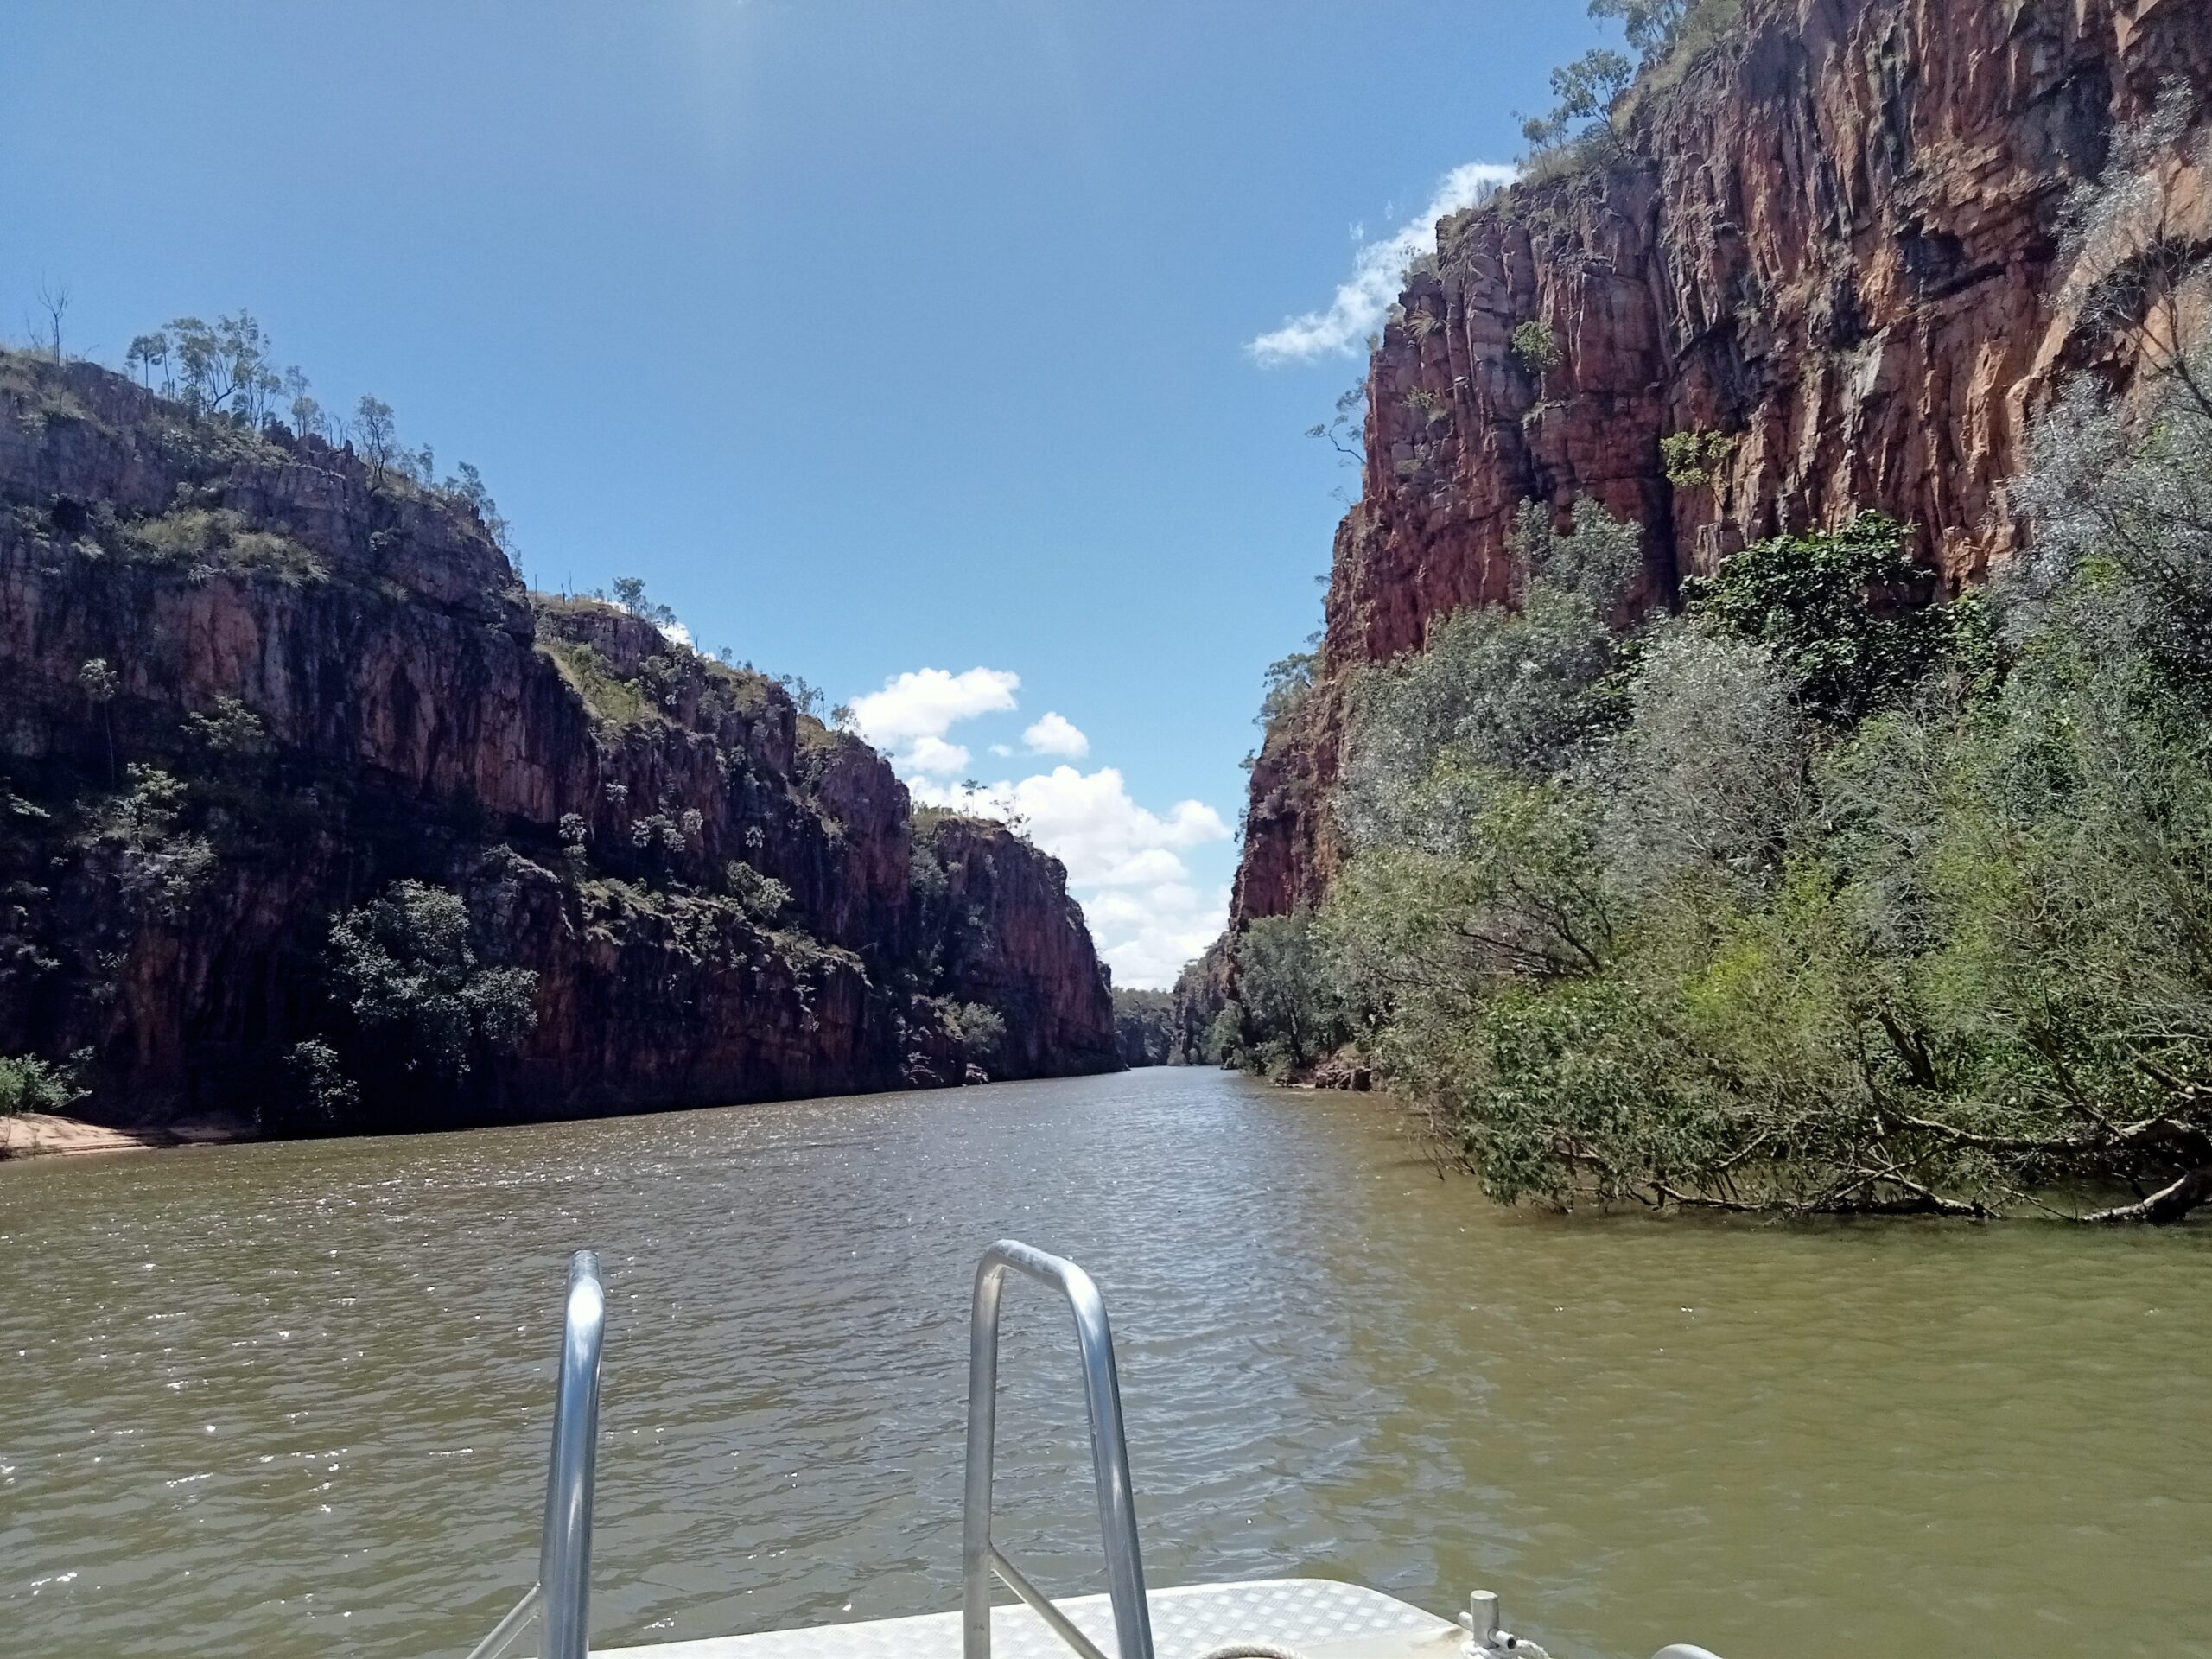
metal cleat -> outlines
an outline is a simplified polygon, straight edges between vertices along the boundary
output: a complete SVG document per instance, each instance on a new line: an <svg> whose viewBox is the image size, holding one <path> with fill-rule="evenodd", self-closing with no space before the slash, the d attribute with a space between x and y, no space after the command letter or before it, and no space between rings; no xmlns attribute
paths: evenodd
<svg viewBox="0 0 2212 1659"><path fill-rule="evenodd" d="M1477 1590L1470 1594L1468 1611L1458 1616L1458 1622L1469 1634L1469 1641L1461 1648L1465 1659L1489 1659L1492 1656L1511 1655L1516 1659L1550 1659L1545 1649L1536 1643L1502 1629L1499 1599L1495 1592Z"/></svg>

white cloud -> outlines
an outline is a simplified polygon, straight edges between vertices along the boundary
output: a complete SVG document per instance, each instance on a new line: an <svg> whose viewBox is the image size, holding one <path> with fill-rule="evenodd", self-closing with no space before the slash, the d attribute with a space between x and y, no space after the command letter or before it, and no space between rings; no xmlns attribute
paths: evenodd
<svg viewBox="0 0 2212 1659"><path fill-rule="evenodd" d="M879 747L890 747L925 737L942 738L954 723L987 713L1013 710L1017 705L1014 694L1021 683L1017 673L978 666L956 675L941 669L927 668L901 673L887 680L882 690L857 697L852 704L857 727L868 741Z"/></svg>
<svg viewBox="0 0 2212 1659"><path fill-rule="evenodd" d="M945 740L951 725L984 714L1013 710L1020 681L1017 673L978 666L957 674L933 667L907 671L887 679L881 690L854 699L854 726L871 744L888 753L900 775L959 776L973 758L968 747Z"/></svg>
<svg viewBox="0 0 2212 1659"><path fill-rule="evenodd" d="M1023 734L1024 741L1032 753L1079 760L1089 753L1090 741L1084 734L1057 712L1047 711L1040 719L1026 728Z"/></svg>
<svg viewBox="0 0 2212 1659"><path fill-rule="evenodd" d="M970 791L960 785L974 759L970 749L947 736L952 726L978 716L1014 711L1020 678L1011 671L977 667L961 673L926 667L887 678L881 690L853 700L854 725L868 741L887 753L918 803L953 807L988 817L1019 817L1033 841L1066 866L1071 893L1082 903L1097 948L1122 984L1166 987L1186 961L1202 952L1225 925L1229 889L1201 890L1181 855L1189 848L1228 840L1230 830L1215 809L1194 799L1178 802L1161 814L1136 804L1117 768L1084 772L1071 765ZM1073 761L1089 754L1090 739L1065 715L1048 710L1021 734L1028 753ZM1016 751L1005 742L992 742L990 753L1011 760Z"/></svg>
<svg viewBox="0 0 2212 1659"><path fill-rule="evenodd" d="M1024 820L1032 839L1066 864L1071 885L1080 887L1137 886L1185 875L1177 849L1229 838L1230 830L1216 809L1192 799L1177 803L1163 817L1135 803L1119 769L1106 766L1088 774L1063 764L1045 773L984 785L972 793L954 785L918 781L912 787L917 800L998 817L1009 810Z"/></svg>
<svg viewBox="0 0 2212 1659"><path fill-rule="evenodd" d="M1086 774L1065 764L1014 783L1009 791L1014 810L1027 820L1033 838L1067 865L1071 883L1079 887L1119 886L1157 880L1165 872L1161 856L1180 874L1182 868L1173 849L1229 838L1230 830L1215 810L1192 799L1179 803L1163 817L1137 804L1128 794L1121 772L1110 766Z"/></svg>
<svg viewBox="0 0 2212 1659"><path fill-rule="evenodd" d="M950 777L965 773L972 760L969 748L933 735L925 735L915 740L907 751L895 759L898 768L924 774Z"/></svg>
<svg viewBox="0 0 2212 1659"><path fill-rule="evenodd" d="M1226 925L1230 890L1226 885L1205 892L1185 883L1162 883L1148 888L1109 890L1084 901L1084 912L1103 957L1113 968L1116 984L1140 988L1167 988L1185 963L1205 951Z"/></svg>
<svg viewBox="0 0 2212 1659"><path fill-rule="evenodd" d="M1281 327L1251 340L1246 349L1263 366L1311 360L1327 354L1350 354L1379 324L1401 290L1404 271L1414 257L1433 251L1436 220L1482 200L1517 175L1513 166L1472 162L1452 169L1442 180L1422 212L1386 239L1359 243L1351 276L1341 285L1329 307L1290 319Z"/></svg>
<svg viewBox="0 0 2212 1659"><path fill-rule="evenodd" d="M671 620L660 625L660 630L665 638L677 645L688 648L693 647L694 640L691 632L679 621Z"/></svg>
<svg viewBox="0 0 2212 1659"><path fill-rule="evenodd" d="M973 793L926 779L913 781L913 794L920 801L998 817L1009 810L1024 819L1031 839L1066 865L1071 889L1082 905L1102 956L1113 966L1117 983L1159 988L1168 984L1185 961L1203 951L1225 924L1228 890L1201 891L1192 881L1180 850L1229 838L1230 830L1217 810L1196 800L1179 801L1162 816L1135 803L1117 768L1105 767L1087 774L1064 764L1046 773L994 784Z"/></svg>

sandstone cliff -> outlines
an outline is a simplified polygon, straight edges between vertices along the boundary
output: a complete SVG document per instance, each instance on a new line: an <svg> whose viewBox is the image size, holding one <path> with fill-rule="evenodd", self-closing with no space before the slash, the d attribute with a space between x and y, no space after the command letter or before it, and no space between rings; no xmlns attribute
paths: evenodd
<svg viewBox="0 0 2212 1659"><path fill-rule="evenodd" d="M346 1033L324 964L333 915L408 877L461 893L477 957L533 974L534 1027L459 1079L364 1096L363 1121L402 1124L588 1113L1106 1069L1117 1065L1107 982L1056 860L988 826L941 825L928 866L954 893L957 938L947 948L944 903L919 893L907 792L873 750L802 714L779 683L692 653L615 607L531 596L467 507L319 441L200 419L105 370L0 357L0 1052L77 1058L87 1116L131 1124L210 1110L251 1110L284 1086L283 1062L302 1038ZM959 1004L987 1004L1007 1030L994 1054L971 1053L950 1016Z"/></svg>
<svg viewBox="0 0 2212 1659"><path fill-rule="evenodd" d="M2101 166L2116 126L2141 118L2166 79L2212 87L2212 0L1750 0L1739 26L1635 113L1622 155L1589 170L1522 186L1440 225L1436 267L1412 277L1369 365L1363 496L1338 531L1317 688L1269 736L1254 768L1231 925L1319 898L1338 861L1323 805L1336 777L1348 671L1421 646L1440 617L1508 596L1507 528L1518 503L1592 498L1647 527L1644 601L1657 603L1750 541L1879 508L1915 524L1926 556L1953 587L1981 576L2022 534L2004 499L2033 414L2065 371L2093 364L2121 378L2132 369L2122 344L2094 336L2060 300L2058 214L2067 187ZM1726 445L1711 484L1675 488L1662 465L1662 437L1716 432ZM2212 246L2212 180L2176 179L2183 233ZM1533 367L1509 347L1516 327L1548 328L1558 360Z"/></svg>

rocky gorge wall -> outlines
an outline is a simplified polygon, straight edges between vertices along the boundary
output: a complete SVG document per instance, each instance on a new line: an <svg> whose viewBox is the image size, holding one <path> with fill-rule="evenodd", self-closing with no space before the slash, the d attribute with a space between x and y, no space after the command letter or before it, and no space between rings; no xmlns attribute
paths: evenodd
<svg viewBox="0 0 2212 1659"><path fill-rule="evenodd" d="M1057 861L1001 829L956 821L928 832L931 896L918 891L916 831L906 791L874 751L802 713L777 682L700 657L617 607L530 595L467 505L319 440L200 418L103 369L0 356L0 1049L75 1063L87 1116L134 1125L208 1111L248 1111L281 1089L294 1045L325 1034L375 1072L377 1044L348 1025L326 968L332 918L407 877L461 894L477 957L533 974L531 1029L451 1077L365 1096L363 1121L391 1125L569 1115L1111 1069L1118 1064L1107 981ZM961 1039L961 1004L995 1009L1007 1035L988 1055Z"/></svg>
<svg viewBox="0 0 2212 1659"><path fill-rule="evenodd" d="M1435 267L1413 275L1369 362L1363 496L1338 529L1316 686L1270 733L1253 769L1231 926L1317 901L1339 859L1325 813L1343 741L1346 676L1422 645L1435 622L1459 608L1510 598L1509 526L1524 500L1563 509L1583 495L1645 526L1643 603L1660 604L1747 543L1880 509L1913 524L1923 553L1953 589L1987 574L2024 533L2004 499L2035 415L2067 371L2095 365L2120 382L2133 370L2124 342L2094 337L2063 298L2059 217L2067 188L2101 167L2116 127L2141 118L2166 80L2212 87L2212 0L1750 0L1737 28L1633 113L1619 156L1510 191L1440 224ZM1719 433L1726 445L1708 485L1670 485L1660 440L1691 431ZM2168 181L2181 233L2212 247L2212 183L2177 155ZM1532 366L1510 349L1514 329L1533 321L1548 329L1558 360Z"/></svg>

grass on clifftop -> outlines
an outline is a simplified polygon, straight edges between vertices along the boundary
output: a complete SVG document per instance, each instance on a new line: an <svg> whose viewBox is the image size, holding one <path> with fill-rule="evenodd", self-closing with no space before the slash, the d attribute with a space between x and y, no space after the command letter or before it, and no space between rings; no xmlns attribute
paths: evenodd
<svg viewBox="0 0 2212 1659"><path fill-rule="evenodd" d="M615 726L636 726L665 722L665 715L650 701L639 682L614 676L601 652L589 645L556 637L540 637L537 647L557 665L565 682L576 692L595 721Z"/></svg>

